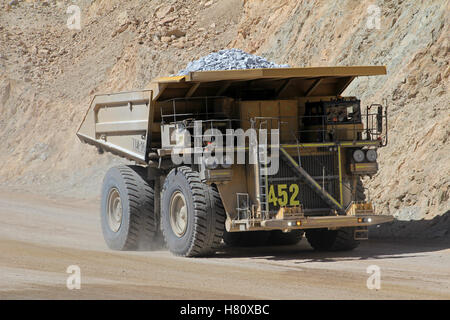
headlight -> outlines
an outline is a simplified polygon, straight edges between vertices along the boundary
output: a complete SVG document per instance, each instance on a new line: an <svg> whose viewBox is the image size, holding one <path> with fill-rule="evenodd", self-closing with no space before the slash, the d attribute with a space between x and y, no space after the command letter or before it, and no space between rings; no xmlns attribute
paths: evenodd
<svg viewBox="0 0 450 320"><path fill-rule="evenodd" d="M377 159L377 153L375 149L369 149L368 151L367 149L366 156L367 160L371 162L375 162Z"/></svg>
<svg viewBox="0 0 450 320"><path fill-rule="evenodd" d="M362 162L364 159L365 158L364 153L362 150L355 150L353 153L353 159L357 162Z"/></svg>

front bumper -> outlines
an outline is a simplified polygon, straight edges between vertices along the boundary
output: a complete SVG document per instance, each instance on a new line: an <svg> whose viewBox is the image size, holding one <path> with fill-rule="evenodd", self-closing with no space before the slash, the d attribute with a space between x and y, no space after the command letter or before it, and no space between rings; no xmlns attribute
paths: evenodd
<svg viewBox="0 0 450 320"><path fill-rule="evenodd" d="M288 231L298 229L332 228L353 227L366 227L372 225L376 225L393 221L395 217L388 215L375 215L370 215L335 216L299 217L295 219L280 219L258 220L247 219L241 220L227 220L226 226L228 232L265 230L279 230Z"/></svg>

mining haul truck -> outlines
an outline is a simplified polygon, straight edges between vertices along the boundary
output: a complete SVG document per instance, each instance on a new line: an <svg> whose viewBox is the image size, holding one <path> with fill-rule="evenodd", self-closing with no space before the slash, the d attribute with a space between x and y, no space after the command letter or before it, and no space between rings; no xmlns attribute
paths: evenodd
<svg viewBox="0 0 450 320"><path fill-rule="evenodd" d="M373 175L378 171L377 150L387 144L387 106L378 104L363 107L356 97L340 96L355 78L387 74L384 66L284 68L192 72L187 75L157 78L145 90L97 95L93 99L77 134L81 141L97 147L100 152L109 152L132 161L133 165L116 166L107 171L103 183L101 199L101 223L105 242L113 250L139 250L148 246L156 238L163 238L168 249L174 254L184 256L203 256L215 253L224 244L230 246L281 245L295 244L305 236L313 249L326 251L351 250L368 237L368 226L393 221L392 216L377 214L365 195L362 179Z"/></svg>

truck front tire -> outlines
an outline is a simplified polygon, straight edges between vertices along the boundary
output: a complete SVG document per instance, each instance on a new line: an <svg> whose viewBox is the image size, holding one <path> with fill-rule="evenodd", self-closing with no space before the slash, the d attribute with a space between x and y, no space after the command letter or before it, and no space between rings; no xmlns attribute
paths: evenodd
<svg viewBox="0 0 450 320"><path fill-rule="evenodd" d="M224 241L228 246L233 247L245 247L268 246L273 246L294 245L298 243L302 239L304 232L303 230L292 230L291 232L285 233L280 230L274 230L272 231L257 231L235 232L224 232Z"/></svg>
<svg viewBox="0 0 450 320"><path fill-rule="evenodd" d="M267 245L267 242L270 236L270 231L256 231L234 232L229 232L225 231L223 237L224 243L231 247L254 247L263 246Z"/></svg>
<svg viewBox="0 0 450 320"><path fill-rule="evenodd" d="M270 232L270 237L268 241L269 245L277 246L290 245L294 245L298 244L301 240L303 236L304 232L303 230L290 230L292 231L286 233L281 231L282 230L274 230Z"/></svg>
<svg viewBox="0 0 450 320"><path fill-rule="evenodd" d="M201 180L198 172L194 171L188 167L184 166L173 169L167 176L164 183L162 191L161 214L161 226L166 244L171 252L176 255L192 257L195 256L205 256L213 254L219 246L224 231L225 211L218 192L215 186L205 184Z"/></svg>
<svg viewBox="0 0 450 320"><path fill-rule="evenodd" d="M354 239L354 232L355 228L351 227L341 228L336 230L320 229L308 229L306 232L306 237L309 243L315 250L320 251L346 251L354 249L358 246L360 242Z"/></svg>
<svg viewBox="0 0 450 320"><path fill-rule="evenodd" d="M153 184L146 180L146 169L139 166L117 166L108 170L103 181L101 205L101 223L104 239L109 248L116 250L131 250L148 249L154 239L157 232L157 219L154 209L154 193Z"/></svg>

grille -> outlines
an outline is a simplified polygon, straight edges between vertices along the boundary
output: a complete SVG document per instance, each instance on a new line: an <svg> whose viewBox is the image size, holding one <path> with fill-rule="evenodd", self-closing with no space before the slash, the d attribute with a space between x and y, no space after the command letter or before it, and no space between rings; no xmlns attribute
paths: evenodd
<svg viewBox="0 0 450 320"><path fill-rule="evenodd" d="M295 170L288 165L283 157L280 157L279 170L277 174L268 177L269 186L268 191L270 194L272 188L272 195L268 195L269 203L269 211L276 212L280 207L269 200L274 196L278 197L282 196L278 192L278 185L283 185L287 185L286 191L288 194L288 206L295 201L299 201L303 207L306 213L317 210L328 210L329 206L322 199L313 189L304 183L302 179ZM323 152L313 155L301 155L300 158L302 167L314 178L316 182L320 185L331 195L336 199L339 199L339 184L338 157L337 153ZM293 183L298 186L298 193L295 197L296 188L290 187ZM298 156L294 159L298 162Z"/></svg>

